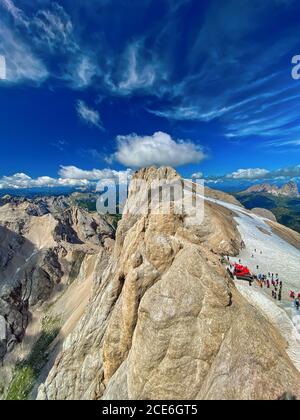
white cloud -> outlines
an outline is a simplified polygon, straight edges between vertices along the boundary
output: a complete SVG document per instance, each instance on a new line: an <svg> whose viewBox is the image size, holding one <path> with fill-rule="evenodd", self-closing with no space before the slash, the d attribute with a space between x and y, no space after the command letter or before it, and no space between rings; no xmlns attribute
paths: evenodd
<svg viewBox="0 0 300 420"><path fill-rule="evenodd" d="M195 179L201 179L203 178L203 174L202 172L199 172L192 174L192 178Z"/></svg>
<svg viewBox="0 0 300 420"><path fill-rule="evenodd" d="M22 10L15 6L14 2L11 0L0 0L0 5L2 5L11 15L14 19L16 23L23 24L21 25L28 26L29 24L29 22Z"/></svg>
<svg viewBox="0 0 300 420"><path fill-rule="evenodd" d="M274 171L270 174L275 178L281 178L279 177L287 178L300 177L300 165L290 167L284 168L282 168Z"/></svg>
<svg viewBox="0 0 300 420"><path fill-rule="evenodd" d="M104 78L105 85L112 94L123 96L129 95L139 91L146 91L154 95L158 95L161 90L163 90L163 85L167 77L166 69L162 62L161 58L156 55L153 51L146 48L144 40L140 38L140 40L130 43L126 46L120 58L111 57L107 59L107 66Z"/></svg>
<svg viewBox="0 0 300 420"><path fill-rule="evenodd" d="M254 179L265 178L271 173L268 170L259 168L250 168L248 169L240 169L230 174L226 175L226 178L231 179Z"/></svg>
<svg viewBox="0 0 300 420"><path fill-rule="evenodd" d="M53 2L48 9L44 9L38 10L31 22L30 25L31 32L35 34L34 41L38 44L46 45L51 52L57 49L69 50L74 52L78 50L79 48L73 37L73 25L71 19L62 6L61 6L55 2Z"/></svg>
<svg viewBox="0 0 300 420"><path fill-rule="evenodd" d="M152 86L155 80L156 76L155 68L152 64L142 65L141 60L139 55L140 45L141 44L137 43L129 46L124 59L124 63L123 80L120 81L118 86L121 91L125 92L130 92L137 89L146 88Z"/></svg>
<svg viewBox="0 0 300 420"><path fill-rule="evenodd" d="M23 173L19 173L9 176L3 176L0 180L0 189L21 189L40 188L45 187L49 188L60 187L96 187L97 181L106 181L106 183L116 181L121 184L127 184L128 180L131 176L131 170L121 171L120 172L109 169L98 170L94 169L90 171L86 171L73 166L62 166L59 172L59 178L54 178L47 176L42 176L37 178L33 178Z"/></svg>
<svg viewBox="0 0 300 420"><path fill-rule="evenodd" d="M110 158L116 160L125 166L134 168L143 167L147 167L153 165L162 166L167 165L176 167L192 163L196 163L201 161L206 157L200 146L186 140L173 140L169 134L162 132L157 132L150 136L139 136L135 134L131 134L126 136L117 136L117 152Z"/></svg>
<svg viewBox="0 0 300 420"><path fill-rule="evenodd" d="M16 83L26 80L32 81L38 83L44 81L48 76L48 72L42 61L38 58L35 55L32 51L29 46L22 42L22 40L16 37L12 30L3 24L0 24L0 37L1 41L0 50L0 54L4 56L6 61L6 80L12 83Z"/></svg>
<svg viewBox="0 0 300 420"><path fill-rule="evenodd" d="M11 27L6 24L4 19L0 21L0 40L1 38L0 53L6 58L7 66L7 80L12 83L18 83L26 81L33 81L39 83L47 79L51 71L47 67L40 57L47 59L47 53L53 54L62 51L69 61L73 63L77 57L80 48L75 40L74 29L71 19L62 6L53 1L48 7L38 9L34 15L30 16L25 14L24 11L17 7L12 0L0 0L0 5L14 18L14 26ZM55 75L65 80L66 68L62 65L63 77L58 74ZM78 74L74 75L79 81L83 71L79 69Z"/></svg>
<svg viewBox="0 0 300 420"><path fill-rule="evenodd" d="M39 177L34 179L23 173L18 173L11 176L5 176L0 179L0 189L21 189L28 188L51 187L82 186L88 186L88 181L84 180L63 179L61 178L57 179L46 176Z"/></svg>
<svg viewBox="0 0 300 420"><path fill-rule="evenodd" d="M90 85L94 77L98 74L98 70L96 65L91 58L92 57L85 56L81 56L75 66L74 71L74 75L72 79L73 80L73 84L75 87L82 88L86 87Z"/></svg>
<svg viewBox="0 0 300 420"><path fill-rule="evenodd" d="M76 105L76 109L79 116L83 121L90 125L95 126L100 129L103 130L103 128L101 118L99 112L91 108L83 101L79 100Z"/></svg>
<svg viewBox="0 0 300 420"><path fill-rule="evenodd" d="M97 181L105 179L114 179L114 180L118 179L123 183L130 175L132 171L128 169L124 171L117 171L110 169L106 169L98 170L100 169L87 170L83 170L74 166L61 166L59 174L62 178L78 180L83 179L93 181Z"/></svg>
<svg viewBox="0 0 300 420"><path fill-rule="evenodd" d="M0 80L5 80L6 78L6 60L4 56L0 55Z"/></svg>

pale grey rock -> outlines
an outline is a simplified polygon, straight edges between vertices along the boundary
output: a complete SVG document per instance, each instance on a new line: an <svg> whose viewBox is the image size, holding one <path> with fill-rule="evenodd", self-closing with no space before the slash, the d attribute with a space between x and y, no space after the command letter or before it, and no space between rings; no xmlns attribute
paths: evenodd
<svg viewBox="0 0 300 420"><path fill-rule="evenodd" d="M187 225L184 217L175 214L161 215L148 214L142 216L126 213L119 225L114 249L107 267L106 254L99 255L99 259L93 296L83 317L73 332L67 338L44 384L40 386L38 399L58 400L116 398L145 399L277 399L287 391L300 398L300 375L285 352L287 344L280 334L260 312L245 301L228 277L219 259L222 253L237 254L239 241L233 214L210 202L206 207L205 221L199 226ZM134 179L141 178L149 184L155 179L167 182L178 178L177 172L168 168L149 168L135 174ZM141 204L145 203L145 191L136 191L134 181L129 193Z"/></svg>

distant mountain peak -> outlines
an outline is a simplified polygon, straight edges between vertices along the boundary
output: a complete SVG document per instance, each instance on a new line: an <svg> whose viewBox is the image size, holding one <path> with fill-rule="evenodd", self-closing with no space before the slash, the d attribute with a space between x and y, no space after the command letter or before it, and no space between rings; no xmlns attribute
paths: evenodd
<svg viewBox="0 0 300 420"><path fill-rule="evenodd" d="M244 191L246 193L266 193L278 196L299 197L299 190L297 185L295 181L291 180L286 184L281 187L267 183L258 184L251 187Z"/></svg>

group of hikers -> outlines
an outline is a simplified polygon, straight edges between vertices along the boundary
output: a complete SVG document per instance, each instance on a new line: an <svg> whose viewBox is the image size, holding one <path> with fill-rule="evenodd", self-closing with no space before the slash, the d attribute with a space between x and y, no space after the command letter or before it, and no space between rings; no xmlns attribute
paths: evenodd
<svg viewBox="0 0 300 420"><path fill-rule="evenodd" d="M276 300L281 301L282 299L282 293L283 283L279 278L279 276L277 272L274 276L274 273L269 272L268 275L262 274L258 274L257 279L258 284L261 288L265 287L268 289L272 289L272 298Z"/></svg>
<svg viewBox="0 0 300 420"><path fill-rule="evenodd" d="M241 265L243 260L239 259L239 264L231 265L229 256L227 258L228 262L230 265L229 271L238 278L244 279L249 281L249 285L252 286L252 282L256 281L257 285L262 289L265 288L271 290L272 298L275 300L282 301L283 286L283 282L280 278L279 274L277 273L268 272L267 274L260 273L256 275L251 274L248 268ZM296 310L299 311L300 309L300 291L297 295L294 291L290 291L289 296ZM256 250L255 248L251 258L255 258L255 254L260 253L261 256L264 252ZM245 249L246 245L244 241L241 241L241 249ZM258 264L255 270L259 271L260 268ZM238 272L238 275L234 274ZM251 275L251 278L248 276Z"/></svg>
<svg viewBox="0 0 300 420"><path fill-rule="evenodd" d="M296 293L294 291L290 291L290 299L294 302L294 306L297 311L299 311L300 307L300 294L299 292L297 296Z"/></svg>

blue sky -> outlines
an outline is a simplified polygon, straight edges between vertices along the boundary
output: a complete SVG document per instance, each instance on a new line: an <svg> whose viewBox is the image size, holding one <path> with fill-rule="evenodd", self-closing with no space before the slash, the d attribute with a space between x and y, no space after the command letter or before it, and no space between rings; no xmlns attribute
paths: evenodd
<svg viewBox="0 0 300 420"><path fill-rule="evenodd" d="M6 61L6 80L0 80L0 188L15 187L82 185L109 176L127 176L131 170L153 164L174 166L186 177L203 174L212 184L221 178L227 182L288 179L300 177L300 81L292 78L292 57L300 54L299 18L300 4L297 0L151 0L89 0L0 0L0 54Z"/></svg>

